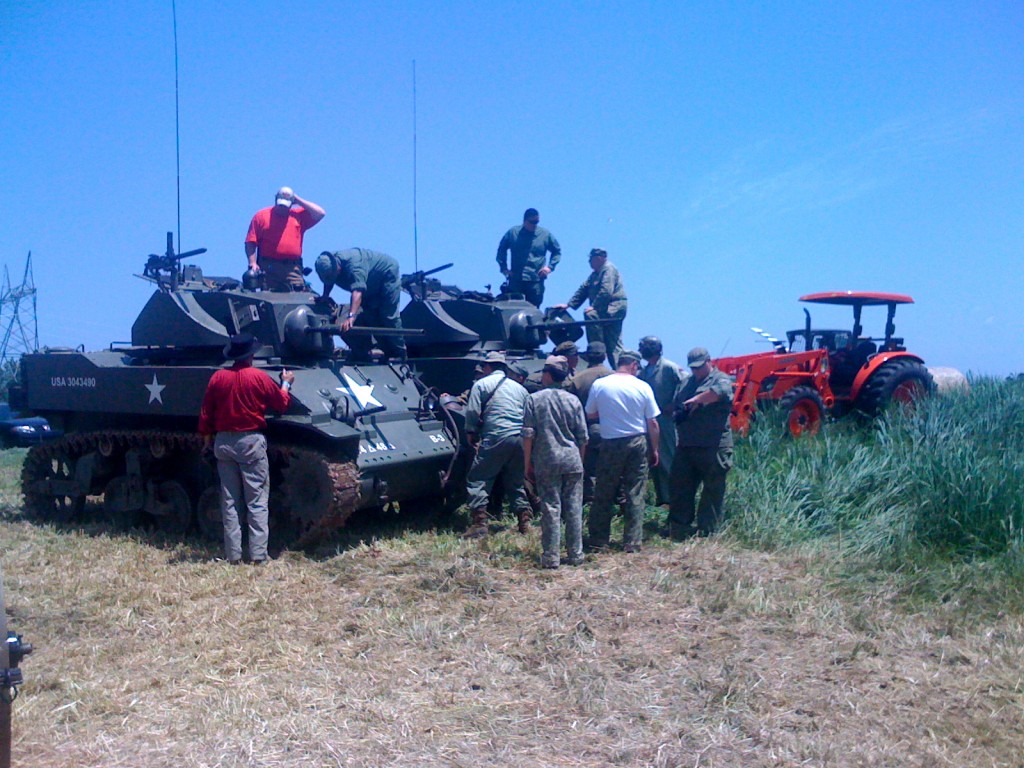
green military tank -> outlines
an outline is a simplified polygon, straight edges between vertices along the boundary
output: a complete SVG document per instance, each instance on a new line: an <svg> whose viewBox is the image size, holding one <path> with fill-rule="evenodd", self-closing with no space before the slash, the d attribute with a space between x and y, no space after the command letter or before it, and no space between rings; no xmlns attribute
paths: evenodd
<svg viewBox="0 0 1024 768"><path fill-rule="evenodd" d="M170 233L165 254L150 255L141 276L156 287L131 329L131 343L115 343L105 350L49 349L23 356L20 382L10 392L15 405L44 417L65 435L59 440L32 447L25 460L22 479L26 508L42 518L63 522L77 520L100 502L105 516L116 525L150 524L175 535L197 527L219 540L221 528L215 467L201 455L202 440L196 431L202 398L212 373L223 364L222 351L231 335L249 331L262 343L254 364L274 376L284 368L296 374L287 413L268 417L267 435L271 469L271 546L311 543L343 525L355 510L440 498L457 454L458 431L453 419L406 361L381 359L357 363L336 339L340 334L334 309L308 292L281 293L262 291L251 273L240 280L204 276L198 264L182 264L206 249L175 255ZM360 332L385 333L387 329L367 329Z"/></svg>

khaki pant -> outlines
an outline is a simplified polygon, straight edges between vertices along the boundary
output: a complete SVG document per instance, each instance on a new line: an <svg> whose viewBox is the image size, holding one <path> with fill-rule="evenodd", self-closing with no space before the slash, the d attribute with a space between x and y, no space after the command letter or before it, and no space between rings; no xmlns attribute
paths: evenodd
<svg viewBox="0 0 1024 768"><path fill-rule="evenodd" d="M266 437L259 432L245 432L241 433L219 432L216 436L214 448L221 488L221 505L224 536L225 555L228 560L239 560L242 556L239 511L245 509L248 531L249 558L254 561L266 559L269 533L269 466Z"/></svg>

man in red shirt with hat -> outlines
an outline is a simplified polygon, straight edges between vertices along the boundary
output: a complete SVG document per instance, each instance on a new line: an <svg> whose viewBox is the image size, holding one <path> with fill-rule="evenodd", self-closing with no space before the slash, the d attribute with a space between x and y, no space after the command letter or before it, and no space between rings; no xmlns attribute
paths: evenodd
<svg viewBox="0 0 1024 768"><path fill-rule="evenodd" d="M277 387L267 373L253 366L253 359L261 344L252 334L244 333L232 337L224 350L225 357L235 363L229 368L223 368L213 373L203 400L198 429L203 438L205 451L212 444L218 467L226 559L233 564L240 563L242 556L238 508L247 508L248 540L250 559L256 565L266 562L268 534L269 467L266 438L261 432L266 426L265 412L269 409L282 412L288 407L294 372L281 371L281 386Z"/></svg>
<svg viewBox="0 0 1024 768"><path fill-rule="evenodd" d="M274 206L259 210L253 217L245 241L245 248L249 269L254 270L258 269L264 271L267 288L272 291L306 291L302 262L303 234L325 217L325 211L319 205L299 197L288 187L281 187L276 194Z"/></svg>

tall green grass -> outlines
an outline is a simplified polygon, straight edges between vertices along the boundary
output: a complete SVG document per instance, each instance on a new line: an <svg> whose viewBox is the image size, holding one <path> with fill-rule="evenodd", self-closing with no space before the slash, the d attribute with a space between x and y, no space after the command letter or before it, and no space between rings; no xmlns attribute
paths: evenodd
<svg viewBox="0 0 1024 768"><path fill-rule="evenodd" d="M775 423L761 422L737 447L736 470L731 474L727 508L730 534L745 544L769 550L796 546L827 547L851 563L893 570L960 566L973 563L1023 581L1024 573L1024 383L979 379L972 382L972 391L932 398L910 411L897 407L870 423L849 418L826 426L817 438L789 439Z"/></svg>

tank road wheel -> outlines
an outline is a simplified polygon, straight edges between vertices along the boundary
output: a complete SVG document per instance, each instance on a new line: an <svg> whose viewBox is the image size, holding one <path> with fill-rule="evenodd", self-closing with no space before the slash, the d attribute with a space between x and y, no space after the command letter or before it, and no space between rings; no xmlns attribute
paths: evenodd
<svg viewBox="0 0 1024 768"><path fill-rule="evenodd" d="M59 523L71 522L80 518L84 509L86 498L84 494L68 495L67 490L74 484L75 462L59 447L38 445L30 450L24 461L22 473L22 485L25 509L31 514Z"/></svg>
<svg viewBox="0 0 1024 768"><path fill-rule="evenodd" d="M186 534L192 523L193 512L191 498L186 488L179 482L172 480L160 482L156 487L152 505L146 511L154 517L156 524L160 531L166 534L179 536Z"/></svg>
<svg viewBox="0 0 1024 768"><path fill-rule="evenodd" d="M105 520L116 530L126 530L137 527L141 521L141 513L144 501L144 490L139 476L133 478L126 475L121 475L111 479L105 486L103 496L103 513Z"/></svg>
<svg viewBox="0 0 1024 768"><path fill-rule="evenodd" d="M213 542L222 542L224 538L224 531L220 501L220 490L218 486L209 486L201 493L197 503L197 520L199 529L205 538Z"/></svg>
<svg viewBox="0 0 1024 768"><path fill-rule="evenodd" d="M334 498L334 482L326 462L318 458L305 461L292 458L281 467L281 481L278 487L279 493L272 494L278 499L277 508L272 512L270 524L277 546L285 546L295 542L299 537L316 528L332 507Z"/></svg>
<svg viewBox="0 0 1024 768"><path fill-rule="evenodd" d="M881 412L892 402L897 402L910 407L917 401L931 394L934 390L934 383L931 375L923 364L907 358L898 358L882 365L869 379L864 386L857 400L857 407L871 415L876 415Z"/></svg>
<svg viewBox="0 0 1024 768"><path fill-rule="evenodd" d="M779 406L787 432L794 437L805 435L817 435L825 418L825 407L821 396L813 387L805 386L798 386L787 391L779 401Z"/></svg>

